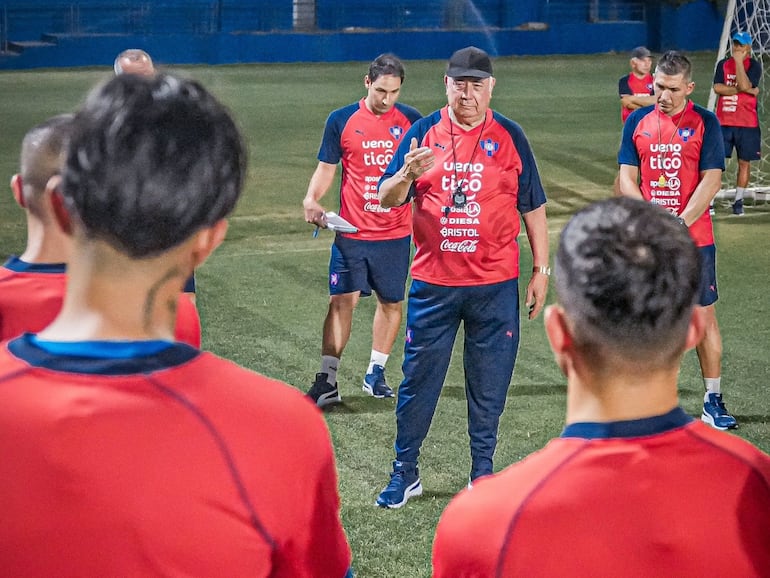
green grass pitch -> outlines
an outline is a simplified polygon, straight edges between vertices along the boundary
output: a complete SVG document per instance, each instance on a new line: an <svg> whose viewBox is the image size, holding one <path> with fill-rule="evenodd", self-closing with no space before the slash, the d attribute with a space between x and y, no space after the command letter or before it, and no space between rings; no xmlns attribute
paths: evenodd
<svg viewBox="0 0 770 578"><path fill-rule="evenodd" d="M204 324L204 347L305 391L318 368L321 326L327 305L326 274L331 233L322 231L315 240L302 216L301 202L313 169L325 118L331 110L364 96L363 78L368 62L333 64L251 65L168 68L199 79L231 107L249 144L250 170L244 195L232 219L227 241L198 272L198 301ZM359 577L429 576L433 531L447 500L466 485L469 468L465 399L460 355L455 355L420 463L425 494L398 511L377 510L373 502L389 476L395 425L393 400L374 400L361 392L361 380L368 360L373 299L362 300L355 314L352 339L344 355L339 378L344 405L326 414L337 455L343 519L354 554L354 567ZM620 129L616 80L628 70L625 53L569 57L511 57L495 59L497 81L492 107L520 123L531 141L549 199L548 210L552 249L562 225L577 208L611 194ZM770 396L768 390L770 239L770 204L749 205L743 218L733 217L725 203L717 200L716 224L720 299L717 309L724 341L723 388L727 404L741 423L736 433L770 452ZM500 430L496 470L518 460L560 433L565 409L565 382L553 361L540 318L532 322L523 318L521 346ZM89 69L0 72L0 178L7 182L16 169L20 141L26 129L50 116L75 109L91 86L111 75L111 69ZM427 113L445 104L443 85L444 61L409 61L401 100ZM4 254L19 253L24 247L24 217L7 190L0 198L0 245ZM695 355L690 351L683 362L679 389L684 409L699 416L703 389ZM694 100L705 105L714 64L714 53L693 54L696 84ZM399 385L403 341L399 337L387 369L391 386ZM522 272L532 265L524 236ZM338 209L335 189L324 200L328 209ZM373 48L372 57L390 47Z"/></svg>

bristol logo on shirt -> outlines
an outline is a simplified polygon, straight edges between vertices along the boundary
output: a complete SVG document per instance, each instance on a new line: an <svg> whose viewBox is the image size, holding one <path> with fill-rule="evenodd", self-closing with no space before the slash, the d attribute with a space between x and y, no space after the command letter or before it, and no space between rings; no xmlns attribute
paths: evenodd
<svg viewBox="0 0 770 578"><path fill-rule="evenodd" d="M494 153L498 151L499 147L499 143L494 141L490 138L483 141L480 141L479 146L484 150L488 157L492 157Z"/></svg>
<svg viewBox="0 0 770 578"><path fill-rule="evenodd" d="M403 134L404 131L402 127L398 126L394 126L389 129L390 135L397 141L400 139Z"/></svg>
<svg viewBox="0 0 770 578"><path fill-rule="evenodd" d="M687 142L689 138L695 134L695 133L694 129L688 128L680 128L678 131L679 136L682 138L683 142Z"/></svg>

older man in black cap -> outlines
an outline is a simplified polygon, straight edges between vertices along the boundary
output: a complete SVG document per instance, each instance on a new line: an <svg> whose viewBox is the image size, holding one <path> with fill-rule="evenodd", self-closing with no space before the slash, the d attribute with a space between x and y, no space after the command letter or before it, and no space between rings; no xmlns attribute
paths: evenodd
<svg viewBox="0 0 770 578"><path fill-rule="evenodd" d="M492 473L498 425L511 379L519 343L519 248L517 240L523 218L535 268L525 290L530 320L538 315L544 304L550 274L545 195L531 148L520 126L488 107L495 84L490 57L483 50L470 46L452 54L444 78L448 105L415 123L407 133L379 184L379 196L382 207L395 207L413 200L415 255L411 270L413 279L408 300L403 379L398 391L396 453L390 484L379 494L378 506L397 509L422 491L416 460L430 425L446 375L459 324L464 323L464 360L471 456L470 480Z"/></svg>

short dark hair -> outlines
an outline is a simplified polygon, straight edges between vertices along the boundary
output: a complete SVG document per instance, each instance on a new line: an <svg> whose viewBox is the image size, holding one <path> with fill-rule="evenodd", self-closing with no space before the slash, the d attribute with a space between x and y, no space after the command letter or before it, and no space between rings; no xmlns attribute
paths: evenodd
<svg viewBox="0 0 770 578"><path fill-rule="evenodd" d="M22 142L20 158L20 173L24 190L24 199L28 209L37 214L37 200L45 188L50 178L60 173L67 144L72 130L74 114L61 114L50 118L31 128L26 134Z"/></svg>
<svg viewBox="0 0 770 578"><path fill-rule="evenodd" d="M400 59L391 53L380 54L370 65L367 76L372 83L381 76L387 75L398 76L403 83L405 76L405 69Z"/></svg>
<svg viewBox="0 0 770 578"><path fill-rule="evenodd" d="M679 51L671 50L664 53L657 62L655 70L667 75L672 76L682 74L685 81L690 82L692 75L692 64L688 57Z"/></svg>
<svg viewBox="0 0 770 578"><path fill-rule="evenodd" d="M573 326L576 345L601 362L605 354L614 352L626 361L665 365L676 363L683 351L691 313L699 293L700 275L700 255L686 228L662 208L641 200L619 197L592 204L576 213L566 225L560 236L555 269L555 284L558 298Z"/></svg>
<svg viewBox="0 0 770 578"><path fill-rule="evenodd" d="M201 228L212 225L232 212L241 192L246 166L245 146L234 121L227 110L198 82L164 74L151 77L120 75L93 90L77 114L63 173L63 195L73 215L79 219L89 237L103 239L121 251L135 258L159 254L181 243Z"/></svg>

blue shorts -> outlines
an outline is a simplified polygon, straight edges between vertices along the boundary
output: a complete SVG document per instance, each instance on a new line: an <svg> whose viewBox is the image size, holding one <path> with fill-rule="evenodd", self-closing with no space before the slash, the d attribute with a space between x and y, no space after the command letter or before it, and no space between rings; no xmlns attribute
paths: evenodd
<svg viewBox="0 0 770 578"><path fill-rule="evenodd" d="M701 260L701 273L700 290L699 305L706 306L713 304L718 300L718 296L716 274L716 249L715 245L710 245L699 248Z"/></svg>
<svg viewBox="0 0 770 578"><path fill-rule="evenodd" d="M362 296L369 296L374 289L381 301L388 303L396 303L404 300L406 283L409 267L411 247L411 236L399 239L380 241L367 241L352 239L337 234L331 249L331 255L329 267L329 295L347 294L360 291Z"/></svg>
<svg viewBox="0 0 770 578"><path fill-rule="evenodd" d="M761 132L759 127L740 127L722 126L722 130L724 142L725 154L726 159L732 157L733 149L735 147L738 159L746 161L755 161L761 159Z"/></svg>

